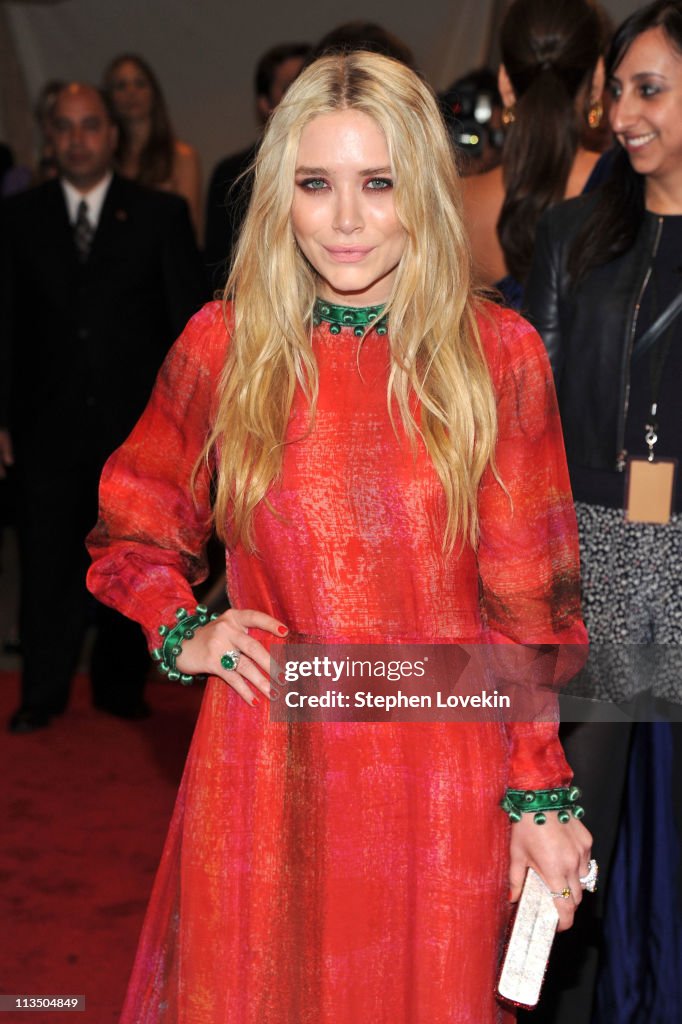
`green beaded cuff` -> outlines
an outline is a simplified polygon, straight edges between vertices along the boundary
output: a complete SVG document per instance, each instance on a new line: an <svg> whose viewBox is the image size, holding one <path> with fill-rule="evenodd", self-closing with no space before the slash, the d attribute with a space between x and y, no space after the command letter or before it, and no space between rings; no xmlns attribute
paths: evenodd
<svg viewBox="0 0 682 1024"><path fill-rule="evenodd" d="M158 665L160 671L166 674L171 681L179 681L184 685L190 685L194 680L194 676L179 671L176 666L176 660L182 652L182 642L193 637L197 629L218 618L214 613L209 617L207 606L197 605L195 614L190 615L184 607L178 608L175 614L177 622L175 626L169 627L164 625L160 626L158 631L163 639L162 646L152 651L151 656Z"/></svg>
<svg viewBox="0 0 682 1024"><path fill-rule="evenodd" d="M584 808L576 803L582 793L578 787L572 786L543 790L520 790L508 789L501 803L501 807L508 815L511 822L519 822L523 813L534 813L534 823L541 825L547 821L546 811L557 811L559 821L564 824L568 823L572 814L574 818L581 819L584 815Z"/></svg>

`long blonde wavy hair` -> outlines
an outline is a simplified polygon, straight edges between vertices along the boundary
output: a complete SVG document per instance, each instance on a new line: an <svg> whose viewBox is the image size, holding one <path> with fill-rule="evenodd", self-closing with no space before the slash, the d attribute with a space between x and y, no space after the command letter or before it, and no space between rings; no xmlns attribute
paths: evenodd
<svg viewBox="0 0 682 1024"><path fill-rule="evenodd" d="M413 448L422 439L444 488L448 512L443 544L448 550L458 537L475 544L478 536L477 491L482 474L493 459L497 425L494 391L477 332L468 245L460 211L460 191L454 156L433 94L417 75L396 60L360 51L318 59L294 82L272 116L257 155L252 196L225 291L225 302L234 302L229 317L231 341L219 387L219 406L204 455L215 451L217 466L215 525L225 543L253 545L253 515L280 473L285 436L295 390L301 387L309 403L313 424L318 390L318 372L312 345L312 311L316 294L316 273L296 245L290 221L295 183L295 169L301 129L315 117L340 110L359 110L374 119L386 137L393 175L395 208L408 238L387 306L391 359L387 391L388 414L394 424L396 408ZM417 423L410 404L416 395L422 412Z"/></svg>

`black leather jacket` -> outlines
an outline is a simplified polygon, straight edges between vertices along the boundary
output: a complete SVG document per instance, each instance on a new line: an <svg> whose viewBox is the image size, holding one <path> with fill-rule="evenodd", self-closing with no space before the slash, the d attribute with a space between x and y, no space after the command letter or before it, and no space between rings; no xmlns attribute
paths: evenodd
<svg viewBox="0 0 682 1024"><path fill-rule="evenodd" d="M660 219L646 213L635 243L623 256L592 270L573 288L566 267L570 247L599 197L594 193L553 206L541 220L537 232L534 259L525 295L525 312L545 341L555 377L569 464L604 470L624 468L624 439L630 387L630 359L637 326L637 315L660 235Z"/></svg>

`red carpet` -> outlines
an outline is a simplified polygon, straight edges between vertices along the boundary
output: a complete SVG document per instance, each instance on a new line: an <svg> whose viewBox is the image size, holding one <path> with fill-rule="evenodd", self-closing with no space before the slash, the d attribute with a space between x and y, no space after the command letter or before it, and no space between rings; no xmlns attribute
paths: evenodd
<svg viewBox="0 0 682 1024"><path fill-rule="evenodd" d="M17 676L0 673L0 952L0 994L43 995L86 995L86 1013L50 1011L0 1013L0 1024L29 1021L51 1024L86 1022L109 1024L118 1019L145 909L201 697L201 688L174 685L154 675L145 694L155 714L143 723L127 723L91 709L86 677L77 678L69 710L48 728L27 736L11 736L3 730L17 703Z"/></svg>

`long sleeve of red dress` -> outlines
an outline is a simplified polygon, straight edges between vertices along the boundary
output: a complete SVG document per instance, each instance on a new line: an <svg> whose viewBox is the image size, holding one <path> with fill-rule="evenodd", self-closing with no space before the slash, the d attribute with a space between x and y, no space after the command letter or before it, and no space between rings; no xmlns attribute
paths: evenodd
<svg viewBox="0 0 682 1024"><path fill-rule="evenodd" d="M481 532L478 554L483 606L491 642L555 646L556 663L553 678L543 681L558 687L579 669L586 656L587 636L581 619L577 530L564 449L558 406L544 346L535 330L512 314L500 313L499 341L493 331L484 331L486 350L497 393L498 435L495 458L496 475L489 468L480 487L479 508ZM556 723L518 722L508 727L512 743L511 788L541 788L565 784L572 777L558 740ZM510 345L505 336L514 331L520 333L520 344Z"/></svg>
<svg viewBox="0 0 682 1024"><path fill-rule="evenodd" d="M210 487L208 468L200 465L193 487L192 478L208 433L216 385L224 361L227 337L218 303L205 306L189 323L160 370L148 407L125 444L107 461L100 484L100 518L87 540L93 563L88 575L88 586L101 600L142 625L151 650L159 646L158 626L173 624L177 607L195 607L191 586L205 579L204 546L211 530Z"/></svg>

